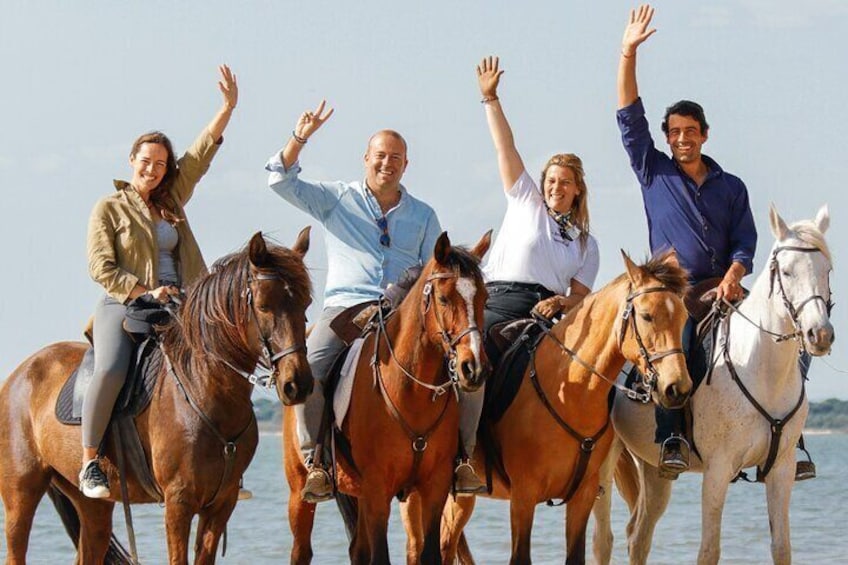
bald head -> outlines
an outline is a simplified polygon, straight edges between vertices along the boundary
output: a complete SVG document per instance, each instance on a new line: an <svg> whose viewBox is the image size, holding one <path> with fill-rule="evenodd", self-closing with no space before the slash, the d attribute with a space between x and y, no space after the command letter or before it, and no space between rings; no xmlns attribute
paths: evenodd
<svg viewBox="0 0 848 565"><path fill-rule="evenodd" d="M389 129L385 129L379 131L375 133L369 138L367 151L369 150L376 139L383 137L388 137L393 138L401 142L404 150L404 154L406 154L408 147L406 142L402 135L398 132L394 130Z"/></svg>

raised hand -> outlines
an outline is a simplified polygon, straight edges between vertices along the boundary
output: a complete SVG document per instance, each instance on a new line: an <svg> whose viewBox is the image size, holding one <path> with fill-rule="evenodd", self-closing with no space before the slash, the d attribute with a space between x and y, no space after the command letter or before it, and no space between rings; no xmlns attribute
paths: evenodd
<svg viewBox="0 0 848 565"><path fill-rule="evenodd" d="M504 71L499 69L499 57L488 56L490 57L484 57L476 69L480 91L484 98L489 99L493 99L497 98L497 89L500 78Z"/></svg>
<svg viewBox="0 0 848 565"><path fill-rule="evenodd" d="M219 71L221 78L218 83L218 87L222 94L224 105L228 110L232 110L236 107L238 100L238 87L236 77L227 65L219 65Z"/></svg>
<svg viewBox="0 0 848 565"><path fill-rule="evenodd" d="M331 108L325 113L326 100L322 100L314 112L305 111L300 117L295 127L294 132L301 140L306 140L326 122L335 110Z"/></svg>
<svg viewBox="0 0 848 565"><path fill-rule="evenodd" d="M656 28L648 29L654 14L654 8L646 3L631 11L629 21L625 29L622 41L622 55L629 57L633 56L638 46L656 32Z"/></svg>

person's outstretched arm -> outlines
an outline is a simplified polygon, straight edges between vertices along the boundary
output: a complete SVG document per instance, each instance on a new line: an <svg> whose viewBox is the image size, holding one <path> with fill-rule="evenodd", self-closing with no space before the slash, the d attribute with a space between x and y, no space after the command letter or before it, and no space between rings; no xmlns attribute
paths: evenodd
<svg viewBox="0 0 848 565"><path fill-rule="evenodd" d="M305 111L300 117L292 133L281 154L281 159L286 170L288 170L298 159L301 151L313 133L319 129L330 117L335 110L331 108L325 112L326 100L322 100L319 104L314 112Z"/></svg>
<svg viewBox="0 0 848 565"><path fill-rule="evenodd" d="M629 21L625 29L622 41L617 79L618 99L619 109L629 106L635 102L639 96L636 75L636 55L639 45L654 33L657 29L648 29L655 10L649 5L645 4L636 9L631 11Z"/></svg>
<svg viewBox="0 0 848 565"><path fill-rule="evenodd" d="M238 101L238 87L236 77L227 65L219 65L219 71L221 78L218 83L218 87L222 94L223 100L221 107L207 126L208 131L215 142L219 142L227 126Z"/></svg>
<svg viewBox="0 0 848 565"><path fill-rule="evenodd" d="M477 67L477 77L491 135L496 149L500 174L504 189L508 191L513 187L525 168L514 142L513 134L497 95L497 89L500 78L504 71L499 69L499 58L490 56L483 59Z"/></svg>

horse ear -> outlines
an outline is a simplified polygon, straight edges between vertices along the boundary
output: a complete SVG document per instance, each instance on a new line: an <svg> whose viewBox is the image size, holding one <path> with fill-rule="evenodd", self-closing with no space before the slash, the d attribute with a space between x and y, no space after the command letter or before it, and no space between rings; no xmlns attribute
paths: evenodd
<svg viewBox="0 0 848 565"><path fill-rule="evenodd" d="M786 238L788 234L789 229L785 222L779 214L773 202L770 206L769 214L771 231L778 241Z"/></svg>
<svg viewBox="0 0 848 565"><path fill-rule="evenodd" d="M261 231L254 234L249 242L248 255L250 262L255 266L263 266L267 261L267 246Z"/></svg>
<svg viewBox="0 0 848 565"><path fill-rule="evenodd" d="M434 248L434 257L437 263L446 264L451 248L451 243L446 231L441 233L436 242Z"/></svg>
<svg viewBox="0 0 848 565"><path fill-rule="evenodd" d="M635 287L640 286L644 279L644 275L640 267L635 264L625 252L621 248L621 252L626 269L626 273L631 283Z"/></svg>
<svg viewBox="0 0 848 565"><path fill-rule="evenodd" d="M485 233L475 246L471 249L471 253L479 259L481 260L490 247L493 230L490 229Z"/></svg>
<svg viewBox="0 0 848 565"><path fill-rule="evenodd" d="M680 268L680 263L675 249L673 247L662 253L660 257L661 262L666 265L676 268Z"/></svg>
<svg viewBox="0 0 848 565"><path fill-rule="evenodd" d="M311 226L307 226L300 231L294 244L291 249L296 253L302 257L306 254L309 248L310 238Z"/></svg>
<svg viewBox="0 0 848 565"><path fill-rule="evenodd" d="M827 204L825 204L817 211L816 217L814 221L818 228L823 235L829 227L830 220L829 217L829 208Z"/></svg>

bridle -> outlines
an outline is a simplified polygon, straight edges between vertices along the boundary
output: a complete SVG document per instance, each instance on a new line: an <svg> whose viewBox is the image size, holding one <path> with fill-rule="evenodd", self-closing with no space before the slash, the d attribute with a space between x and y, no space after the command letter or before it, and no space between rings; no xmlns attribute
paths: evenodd
<svg viewBox="0 0 848 565"><path fill-rule="evenodd" d="M580 358L577 353L568 347L558 339L545 324L537 322L547 336L553 340L561 349L579 364L592 373L610 384L632 400L636 400L646 403L650 402L652 393L656 386L659 374L653 363L665 357L677 354L684 355L682 348L674 348L664 351L651 354L646 348L635 319L633 301L637 297L650 293L661 292L677 293L663 285L630 292L625 300L626 304L621 317L621 328L618 340L619 350L623 345L628 328L632 328L633 334L639 349L640 356L644 361L647 369L644 375L640 370L641 380L635 385L638 390L619 384L615 379L611 379L597 370L593 365Z"/></svg>
<svg viewBox="0 0 848 565"><path fill-rule="evenodd" d="M420 386L433 392L432 401L452 389L457 399L459 398L459 375L457 371L456 361L457 357L456 346L463 337L472 333L476 333L482 335L473 318L469 319L469 326L454 337L446 330L438 308L434 309L434 314L445 349L445 357L448 363L448 379L443 383L436 385L424 382L415 377L397 358L385 327L385 320L382 308L378 308L377 339L382 335L392 358L405 376ZM421 310L422 332L425 318L432 304L433 290L433 281L444 279L459 278L459 274L456 270L452 272L439 272L430 274L425 281L422 291L422 306ZM379 368L377 355L379 347L375 347L371 363L376 377L379 377Z"/></svg>
<svg viewBox="0 0 848 565"><path fill-rule="evenodd" d="M281 281L285 280L278 273L264 272L258 272L253 275L248 275L244 295L249 306L248 315L254 320L261 345L261 355L252 371L248 372L237 368L226 360L222 360L228 367L251 383L269 390L275 388L279 372L277 361L291 354L306 350L305 343L297 343L275 353L270 337L262 331L256 311L252 286L254 282L272 280Z"/></svg>
<svg viewBox="0 0 848 565"><path fill-rule="evenodd" d="M819 300L824 303L828 316L830 316L834 305L831 299L830 284L828 273L828 299L816 294L806 298L797 306L793 305L786 293L777 254L783 251L788 251L808 253L822 252L820 248L792 246L778 246L772 252L769 264L770 277L768 298L771 298L774 294L776 282L778 292L782 302L792 322L794 331L790 333L778 333L765 328L744 314L733 304L725 300L722 301L729 309L756 327L761 331L771 336L776 343L792 339L798 340L802 349L806 350L806 344L803 338L799 316L802 309L808 304L814 301Z"/></svg>

